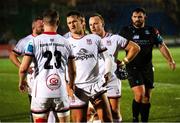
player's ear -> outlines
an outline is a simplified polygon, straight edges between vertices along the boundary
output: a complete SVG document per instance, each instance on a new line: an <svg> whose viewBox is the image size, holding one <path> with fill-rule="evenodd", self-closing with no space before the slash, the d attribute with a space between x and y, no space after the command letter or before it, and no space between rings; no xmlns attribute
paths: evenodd
<svg viewBox="0 0 180 123"><path fill-rule="evenodd" d="M59 19L56 23L57 27L59 25L60 21Z"/></svg>
<svg viewBox="0 0 180 123"><path fill-rule="evenodd" d="M105 27L105 23L102 23L102 26Z"/></svg>
<svg viewBox="0 0 180 123"><path fill-rule="evenodd" d="M144 18L147 19L147 14L144 14Z"/></svg>

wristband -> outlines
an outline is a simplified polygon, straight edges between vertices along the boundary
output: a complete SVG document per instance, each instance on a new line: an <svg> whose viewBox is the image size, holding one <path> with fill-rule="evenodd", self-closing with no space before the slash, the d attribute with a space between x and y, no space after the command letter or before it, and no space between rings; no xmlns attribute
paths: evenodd
<svg viewBox="0 0 180 123"><path fill-rule="evenodd" d="M125 65L125 62L123 61L121 61L120 65L123 66Z"/></svg>
<svg viewBox="0 0 180 123"><path fill-rule="evenodd" d="M123 60L125 64L129 63L129 61L126 56Z"/></svg>

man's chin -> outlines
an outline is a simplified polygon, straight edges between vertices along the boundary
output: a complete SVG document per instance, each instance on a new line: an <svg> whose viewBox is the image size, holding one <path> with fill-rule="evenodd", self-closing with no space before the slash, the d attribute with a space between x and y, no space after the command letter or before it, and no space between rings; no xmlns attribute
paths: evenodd
<svg viewBox="0 0 180 123"><path fill-rule="evenodd" d="M136 25L135 26L140 28L141 26L142 28L142 23L135 23L132 25Z"/></svg>

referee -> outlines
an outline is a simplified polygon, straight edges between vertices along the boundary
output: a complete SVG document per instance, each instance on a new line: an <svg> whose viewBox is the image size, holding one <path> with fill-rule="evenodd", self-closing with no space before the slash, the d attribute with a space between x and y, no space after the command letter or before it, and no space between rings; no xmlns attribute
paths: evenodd
<svg viewBox="0 0 180 123"><path fill-rule="evenodd" d="M121 35L126 38L133 41L139 45L141 49L139 53L131 62L126 65L127 69L129 75L128 80L134 94L134 98L132 102L132 106L133 122L138 122L139 120L139 113L141 116L141 121L143 122L147 122L148 120L151 104L150 105L150 100L151 90L155 87L153 86L154 80L153 68L152 61L152 55L153 45L156 45L159 49L161 53L167 61L170 67L170 69L175 70L176 66L176 65L169 51L157 29L151 26L147 26L145 25L146 13L144 9L142 8L137 8L132 11L131 21L132 19L132 24L123 28L122 29L120 33L120 35Z"/></svg>

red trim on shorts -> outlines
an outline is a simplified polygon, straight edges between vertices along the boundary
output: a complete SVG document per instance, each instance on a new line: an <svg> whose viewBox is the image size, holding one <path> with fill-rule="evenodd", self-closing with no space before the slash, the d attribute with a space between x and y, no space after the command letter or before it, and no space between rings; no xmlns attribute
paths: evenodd
<svg viewBox="0 0 180 123"><path fill-rule="evenodd" d="M56 33L58 32L43 32L43 34L54 35L58 34Z"/></svg>

